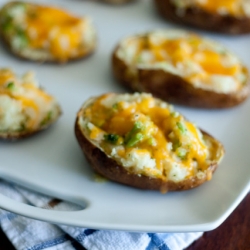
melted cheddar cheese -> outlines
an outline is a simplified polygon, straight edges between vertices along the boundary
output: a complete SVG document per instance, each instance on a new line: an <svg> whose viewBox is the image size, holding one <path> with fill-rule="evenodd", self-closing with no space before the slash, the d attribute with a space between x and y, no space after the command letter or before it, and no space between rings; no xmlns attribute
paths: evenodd
<svg viewBox="0 0 250 250"><path fill-rule="evenodd" d="M2 10L1 13L0 23L4 33L10 41L13 48L26 56L35 57L40 55L42 60L45 55L50 59L54 59L61 62L64 62L72 58L77 58L89 54L95 46L95 32L89 19L76 17L61 9L53 7L21 2L8 3Z"/></svg>
<svg viewBox="0 0 250 250"><path fill-rule="evenodd" d="M93 143L97 145L110 157L115 159L131 172L138 174L143 174L169 180L178 181L194 176L200 172L205 171L208 166L210 150L199 129L192 123L188 121L181 115L177 112L175 112L172 106L159 100L154 98L149 94L140 94L136 93L132 95L126 94L114 94L110 93L101 96L90 102L84 109L80 122L81 129Z"/></svg>
<svg viewBox="0 0 250 250"><path fill-rule="evenodd" d="M48 124L58 116L60 112L57 103L53 97L38 87L36 82L32 73L26 73L22 78L18 78L11 70L7 69L0 69L0 133L8 132L15 131L13 132L34 131Z"/></svg>
<svg viewBox="0 0 250 250"><path fill-rule="evenodd" d="M217 13L221 15L226 15L237 16L241 17L242 16L250 16L250 5L249 0L198 0L172 0L172 1L177 7L184 8L192 6L195 6L200 8L208 12L213 13Z"/></svg>
<svg viewBox="0 0 250 250"><path fill-rule="evenodd" d="M240 60L221 45L210 40L206 39L194 34L179 30L171 30L167 31L157 31L145 34L127 38L120 43L116 55L126 63L131 74L135 74L136 68L157 69L162 69L173 74L178 75L184 79L189 83L197 87L210 90L217 92L228 93L236 91L243 87L246 82L247 76L247 70Z"/></svg>

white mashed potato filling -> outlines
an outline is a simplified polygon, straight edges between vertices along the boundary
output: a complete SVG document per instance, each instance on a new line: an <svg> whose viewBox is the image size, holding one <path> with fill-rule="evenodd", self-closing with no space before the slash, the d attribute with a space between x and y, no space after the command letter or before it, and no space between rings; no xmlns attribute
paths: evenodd
<svg viewBox="0 0 250 250"><path fill-rule="evenodd" d="M159 178L176 182L184 180L193 176L200 178L205 177L201 173L206 171L210 163L211 154L211 149L200 130L192 123L186 120L184 117L174 110L172 106L164 102L154 98L149 94L116 94L110 93L91 100L84 109L83 115L79 120L82 131L89 139L94 144L106 153L109 157L114 159L130 172L140 175Z"/></svg>

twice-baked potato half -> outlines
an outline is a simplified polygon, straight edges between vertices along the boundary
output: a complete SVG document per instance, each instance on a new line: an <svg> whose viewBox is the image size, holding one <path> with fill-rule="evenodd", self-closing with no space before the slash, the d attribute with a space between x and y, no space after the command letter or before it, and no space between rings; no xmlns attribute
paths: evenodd
<svg viewBox="0 0 250 250"><path fill-rule="evenodd" d="M249 96L249 90L250 86L249 81L248 71L239 58L229 51L222 45L214 41L201 37L196 34L180 30L161 30L133 36L123 39L114 50L112 56L112 68L114 76L118 82L134 91L141 92L148 92L166 101L201 108L227 108L232 107L241 103Z"/></svg>
<svg viewBox="0 0 250 250"><path fill-rule="evenodd" d="M0 11L0 33L2 38L12 53L17 56L25 59L42 62L48 61L46 62L64 63L68 61L82 58L87 56L95 50L97 41L95 28L88 17L80 18L73 15L62 9L54 7L41 5L33 3L22 2L16 1L18 2L10 2L4 5Z"/></svg>
<svg viewBox="0 0 250 250"><path fill-rule="evenodd" d="M38 84L34 77L34 73L29 72L20 77L16 75L9 69L0 69L0 139L18 139L27 137L39 131L47 128L58 119L61 113L61 109L54 97L48 94L38 86Z"/></svg>
<svg viewBox="0 0 250 250"><path fill-rule="evenodd" d="M192 123L186 120L182 115L175 111L172 106L146 93L122 94L107 93L98 97L92 98L86 101L78 112L75 124L75 131L76 137L83 152L93 168L97 173L113 181L138 188L143 189L159 190L162 192L173 190L187 190L198 186L206 181L211 179L213 173L224 155L224 149L222 144L217 140L208 134L200 130Z"/></svg>
<svg viewBox="0 0 250 250"><path fill-rule="evenodd" d="M183 24L194 26L202 29L211 31L225 33L234 35L237 34L242 34L250 32L250 4L249 0L203 0L205 1L197 0L154 0L157 10L161 14L163 18L176 22Z"/></svg>

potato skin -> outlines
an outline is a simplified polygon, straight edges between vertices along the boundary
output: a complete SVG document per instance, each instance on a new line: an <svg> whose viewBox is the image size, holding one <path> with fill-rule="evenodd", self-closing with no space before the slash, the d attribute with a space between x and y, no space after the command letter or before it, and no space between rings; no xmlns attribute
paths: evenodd
<svg viewBox="0 0 250 250"><path fill-rule="evenodd" d="M228 15L220 15L216 13L210 13L205 11L200 8L196 7L188 7L182 12L178 15L179 10L175 5L171 3L171 0L154 0L157 10L161 15L165 19L176 22L182 24L193 26L201 29L210 31L214 32L230 34L230 35L245 34L250 32L250 17L236 17Z"/></svg>
<svg viewBox="0 0 250 250"><path fill-rule="evenodd" d="M250 93L250 84L248 81L241 90L228 94L219 93L201 88L197 88L180 77L160 69L135 69L136 73L132 74L128 72L128 67L124 61L117 56L117 46L112 55L112 66L113 74L117 81L132 91L145 92L150 93L156 97L168 102L184 105L197 108L215 109L228 108L238 105L247 99ZM247 74L247 69L245 69L245 73Z"/></svg>
<svg viewBox="0 0 250 250"><path fill-rule="evenodd" d="M214 156L214 160L207 169L205 173L203 178L199 178L196 176L194 176L189 179L180 182L166 181L162 179L149 177L144 175L140 175L128 172L127 170L113 159L109 157L100 149L92 143L88 139L82 132L79 123L79 119L82 114L81 109L78 113L75 123L75 135L80 146L86 158L89 162L94 171L99 174L110 180L123 184L137 188L147 190L158 190L163 193L170 191L179 191L191 189L197 187L202 184L209 179L214 172L217 168L218 162L224 154L224 150L223 145L216 140L205 132L201 131L210 141L217 150Z"/></svg>

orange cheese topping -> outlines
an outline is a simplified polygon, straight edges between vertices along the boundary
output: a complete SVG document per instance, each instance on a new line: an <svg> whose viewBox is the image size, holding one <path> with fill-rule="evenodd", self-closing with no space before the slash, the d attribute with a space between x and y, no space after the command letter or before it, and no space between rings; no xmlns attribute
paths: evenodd
<svg viewBox="0 0 250 250"><path fill-rule="evenodd" d="M118 100L110 106L105 104L105 100L115 98L115 94L107 94L98 98L89 106L85 109L84 116L87 121L94 125L94 128L89 127L90 130L89 135L91 139L97 138L99 133L104 133L111 136L110 141L103 136L101 143L102 147L110 154L113 146L124 146L116 152L120 157L124 157L136 149L138 156L148 153L155 161L157 169L163 172L166 165L166 161L174 163L177 158L188 171L190 175L193 174L192 164L195 160L201 169L205 168L208 154L207 147L204 142L200 133L193 123L186 121L179 113L174 113L171 107L167 105L162 105L150 95L146 94L139 95L137 101L122 100ZM116 141L112 141L115 137Z"/></svg>
<svg viewBox="0 0 250 250"><path fill-rule="evenodd" d="M196 127L192 123L188 122L186 122L187 128L190 132L192 134L191 139L192 147L190 147L189 157L189 161L190 161L198 156L198 159L197 159L200 163L205 162L207 155L206 153L207 147L202 140L198 133L198 131Z"/></svg>
<svg viewBox="0 0 250 250"><path fill-rule="evenodd" d="M80 49L82 42L83 30L83 20L79 18L73 16L62 10L55 8L43 6L35 5L28 5L30 6L27 10L26 19L25 21L27 25L27 32L31 47L37 49L42 49L46 48L52 53L54 57L59 59L63 61L71 55L73 49Z"/></svg>
<svg viewBox="0 0 250 250"><path fill-rule="evenodd" d="M205 1L197 1L197 4L201 7L210 12L214 13L220 11L220 10L223 11L223 9L228 13L233 15L235 14L242 13L240 7L242 0L219 0L221 1L215 0L207 0Z"/></svg>
<svg viewBox="0 0 250 250"><path fill-rule="evenodd" d="M220 54L213 51L205 50L204 51L193 53L194 59L196 62L200 64L200 65L205 71L206 72L210 74L214 74L227 75L234 76L240 69L239 65L234 65L227 67L223 65L223 58Z"/></svg>
<svg viewBox="0 0 250 250"><path fill-rule="evenodd" d="M169 40L167 39L163 42L159 44L156 44L149 40L149 48L152 52L156 61L163 61L170 60L173 65L177 66L177 64L186 61L191 60L201 66L204 72L208 74L215 74L228 75L232 76L236 74L241 69L240 65L233 65L228 66L223 62L224 58L224 54L208 48L201 49L203 41L200 37L193 35L188 38L176 38Z"/></svg>

